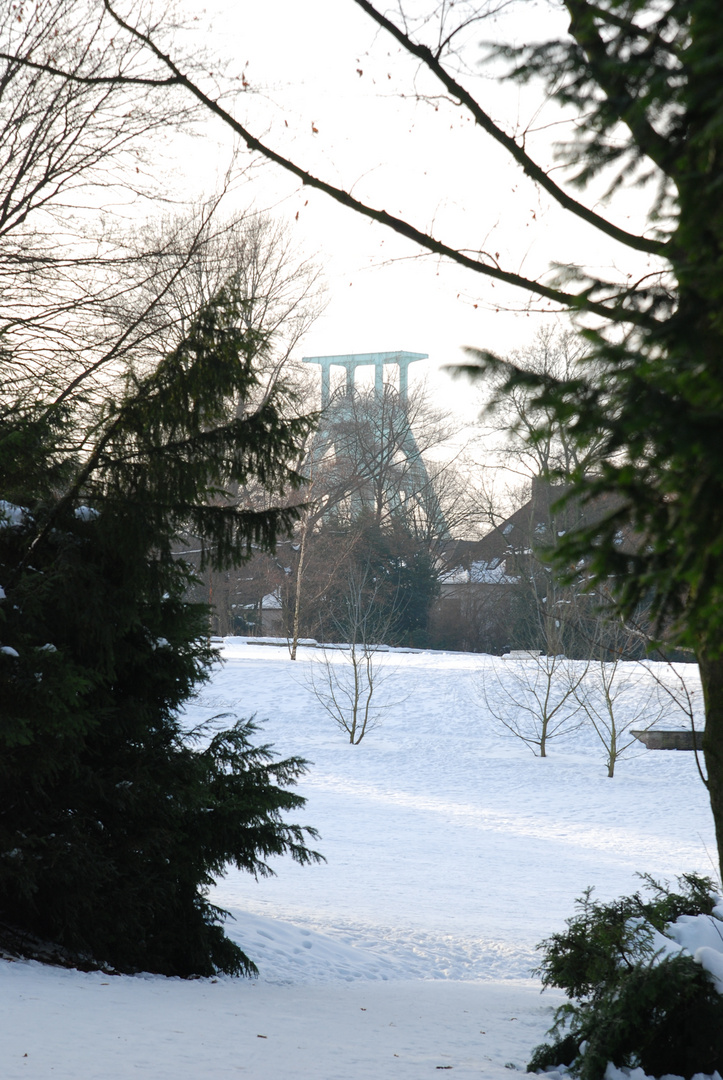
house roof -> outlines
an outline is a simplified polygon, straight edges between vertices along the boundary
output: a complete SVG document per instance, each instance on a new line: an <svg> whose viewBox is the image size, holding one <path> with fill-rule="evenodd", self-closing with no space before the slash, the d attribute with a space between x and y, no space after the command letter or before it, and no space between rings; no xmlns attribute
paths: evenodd
<svg viewBox="0 0 723 1080"><path fill-rule="evenodd" d="M516 579L508 575L504 562L514 555L529 554L544 541L562 535L572 528L599 520L611 507L610 499L604 498L584 506L577 500L571 500L562 507L553 509L569 489L567 484L554 485L537 477L533 481L531 495L527 502L479 540L472 541L458 540L449 545L443 555L445 570L441 581L486 581L490 583L513 583Z"/></svg>

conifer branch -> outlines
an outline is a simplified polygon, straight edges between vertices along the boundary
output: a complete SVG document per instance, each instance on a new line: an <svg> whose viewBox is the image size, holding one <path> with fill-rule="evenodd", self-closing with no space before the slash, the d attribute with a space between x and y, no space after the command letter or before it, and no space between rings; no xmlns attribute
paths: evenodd
<svg viewBox="0 0 723 1080"><path fill-rule="evenodd" d="M611 63L610 52L594 23L594 15L599 13L583 0L564 0L571 17L569 32L586 56L592 78L605 95L608 107L613 110L618 119L629 127L635 144L640 151L654 162L666 175L670 175L670 158L676 151L676 147L657 133L648 120L642 107L630 91L624 68L619 62Z"/></svg>

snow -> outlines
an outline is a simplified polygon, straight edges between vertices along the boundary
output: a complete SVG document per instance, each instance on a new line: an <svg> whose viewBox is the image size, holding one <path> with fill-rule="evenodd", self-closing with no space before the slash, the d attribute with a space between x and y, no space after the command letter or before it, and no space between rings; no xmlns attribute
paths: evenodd
<svg viewBox="0 0 723 1080"><path fill-rule="evenodd" d="M588 884L602 901L639 889L636 870L669 879L689 870L714 876L715 839L708 801L691 753L632 749L608 780L603 750L589 726L553 742L547 759L536 758L525 744L507 735L486 708L480 686L495 694L520 665L481 655L388 650L377 657L388 677L382 688L392 705L359 746L351 746L308 690L308 666L319 649L302 646L294 663L284 645L226 638L221 649L225 661L186 712L189 725L223 712L265 720L258 738L285 756L299 753L313 763L297 789L309 800L295 820L318 827L325 864L303 868L281 858L273 863L278 876L258 882L234 870L218 883L210 899L231 911L228 932L261 968L259 980L174 980L154 976L120 977L55 969L32 962L0 962L2 1078L170 1078L188 1080L244 1075L259 1080L366 1080L371 1077L417 1080L449 1069L454 1077L499 1080L524 1067L534 1046L543 1040L562 994L541 989L532 971L539 959L535 944L562 927ZM723 961L714 920L680 921L675 940L723 981ZM695 667L656 665L656 675L674 690L682 675L696 701L700 693ZM622 665L631 685L643 689L650 676L644 665ZM685 726L685 718L672 702L664 726ZM330 663L344 663L343 652L328 652Z"/></svg>
<svg viewBox="0 0 723 1080"><path fill-rule="evenodd" d="M99 511L93 508L83 505L81 505L74 510L74 516L79 520L86 522L93 521L99 517Z"/></svg>
<svg viewBox="0 0 723 1080"><path fill-rule="evenodd" d="M499 560L490 561L481 560L472 563L469 569L457 567L441 575L440 581L445 584L466 584L470 583L483 584L516 584L518 579L507 574L505 560Z"/></svg>
<svg viewBox="0 0 723 1080"><path fill-rule="evenodd" d="M677 944L693 955L696 962L701 964L711 975L719 993L723 994L723 920L723 902L714 907L714 917L702 915L696 916L681 916L671 928L670 935Z"/></svg>
<svg viewBox="0 0 723 1080"><path fill-rule="evenodd" d="M24 524L28 516L28 510L24 507L17 506L5 500L0 500L0 527L17 527Z"/></svg>
<svg viewBox="0 0 723 1080"><path fill-rule="evenodd" d="M469 580L472 582L490 584L517 584L519 579L506 573L506 563L504 560L492 563L484 561L479 561L471 564Z"/></svg>

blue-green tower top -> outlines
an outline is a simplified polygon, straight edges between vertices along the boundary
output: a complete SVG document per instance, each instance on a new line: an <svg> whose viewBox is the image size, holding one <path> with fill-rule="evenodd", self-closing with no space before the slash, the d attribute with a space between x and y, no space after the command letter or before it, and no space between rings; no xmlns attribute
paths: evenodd
<svg viewBox="0 0 723 1080"><path fill-rule="evenodd" d="M400 351L386 352L308 357L303 357L301 361L320 365L322 369L322 409L328 404L330 396L330 367L339 366L346 368L346 382L347 392L352 391L354 384L354 371L358 367L375 365L375 391L381 395L383 388L383 374L384 364L399 367L399 389L401 401L406 401L408 386L408 368L411 363L428 358L428 354Z"/></svg>

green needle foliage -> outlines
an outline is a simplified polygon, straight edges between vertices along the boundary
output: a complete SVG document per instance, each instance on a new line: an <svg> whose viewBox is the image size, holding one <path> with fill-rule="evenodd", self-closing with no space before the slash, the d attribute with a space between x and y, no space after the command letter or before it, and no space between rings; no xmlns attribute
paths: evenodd
<svg viewBox="0 0 723 1080"><path fill-rule="evenodd" d="M558 150L577 184L605 183L611 192L626 184L648 189L650 198L645 238L620 237L625 245L656 255L638 281L610 282L569 266L559 280L578 281L582 287L567 307L590 316L584 322L587 353L563 379L524 370L487 352L477 352L470 370L503 372L501 393L527 387L539 411L540 428L531 438L543 438L547 416L564 429L581 454L595 444L600 464L588 473L578 468L571 478L568 498L610 507L602 521L563 536L554 556L571 577L583 563L588 577L611 586L619 610L628 617L641 605L649 605L659 633L695 651L699 663L706 708L704 750L719 856L723 860L723 390L723 88L715 73L723 59L723 24L718 0L681 0L663 4L645 0L563 0L571 21L566 39L491 50L510 64L509 77L520 81L541 80L549 96L577 114L576 135Z"/></svg>
<svg viewBox="0 0 723 1080"><path fill-rule="evenodd" d="M242 561L253 542L267 547L295 518L291 510L268 507L272 495L299 486L300 478L291 466L313 419L284 417L281 387L261 387L255 369L264 342L242 330L234 303L223 293L202 311L179 347L144 377L130 373L122 392L92 413L44 403L5 402L0 413L0 647L0 920L13 929L57 943L72 959L106 963L122 971L148 970L180 976L254 972L252 961L223 934L220 911L207 900L207 890L230 863L255 875L269 874L268 857L287 854L302 864L320 859L305 843L316 832L287 822L285 815L302 807L305 800L288 790L306 769L302 759L274 760L268 747L253 745L254 723L222 718L189 732L179 719L179 710L208 675L216 656L207 639L207 609L184 599L194 575L174 551L180 532L199 537L206 562L218 567ZM267 504L256 510L238 492L256 484Z"/></svg>
<svg viewBox="0 0 723 1080"><path fill-rule="evenodd" d="M557 1010L552 1043L538 1046L528 1066L528 1072L542 1071L549 1066L566 1065L582 1080L603 1080L608 1061L619 1067L641 1067L649 1075L673 1074L689 1078L698 1073L711 1073L723 1065L723 1000L705 970L686 954L661 959L656 953L653 930L664 933L668 924L683 915L711 914L714 903L711 880L687 874L678 881L682 891L677 894L649 877L643 878L654 897L647 899L637 893L608 904L596 903L589 889L577 903L578 914L567 921L567 930L540 943L544 958L538 970L544 986L563 988L571 1000Z"/></svg>
<svg viewBox="0 0 723 1080"><path fill-rule="evenodd" d="M648 224L661 259L641 281L624 287L590 277L577 306L582 311L600 296L610 296L610 319L584 331L588 347L575 369L560 378L530 371L485 352L473 353L481 367L507 373L500 394L525 386L539 409L540 427L530 438L543 439L546 416L562 427L580 452L592 443L599 448L599 467L573 473L570 499L615 496L605 520L565 536L559 546L559 564L570 567L581 557L601 580L615 578L617 599L625 612L648 600L659 620L674 623L680 641L708 657L720 657L723 625L723 446L720 435L723 400L723 274L720 154L723 94L712 73L723 52L720 6L713 0L687 0L659 5L647 0L565 0L571 21L567 39L495 50L511 63L511 77L521 82L540 79L550 97L584 117L574 138L557 150L579 186L604 180L612 192L623 185L654 186ZM639 538L634 548L619 545L621 529Z"/></svg>

